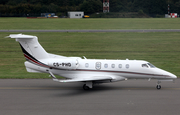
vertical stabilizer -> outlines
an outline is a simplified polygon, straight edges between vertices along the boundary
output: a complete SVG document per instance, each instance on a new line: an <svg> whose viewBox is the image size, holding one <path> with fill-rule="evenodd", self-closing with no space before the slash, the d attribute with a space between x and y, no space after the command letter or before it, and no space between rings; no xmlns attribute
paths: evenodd
<svg viewBox="0 0 180 115"><path fill-rule="evenodd" d="M28 35L18 34L11 34L7 37L14 38L15 38L17 42L19 42L21 47L24 54L29 54L35 58L38 59L44 59L49 58L49 55L48 54L40 44L39 45L38 38L35 36Z"/></svg>

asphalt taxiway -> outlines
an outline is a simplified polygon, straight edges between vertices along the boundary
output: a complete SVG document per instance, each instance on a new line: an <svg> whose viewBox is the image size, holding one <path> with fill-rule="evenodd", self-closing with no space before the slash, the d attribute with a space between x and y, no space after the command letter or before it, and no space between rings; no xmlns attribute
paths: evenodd
<svg viewBox="0 0 180 115"><path fill-rule="evenodd" d="M175 83L169 82L162 82L161 85L162 86L161 90L155 89L157 80L150 80L152 81L144 80L131 80L112 83L103 84L94 86L94 88L88 91L84 91L82 88L83 83L62 83L54 82L50 79L0 79L0 113L3 115L51 115L49 114L57 115L55 114L62 115L118 115L122 114L123 115L179 115L180 111L179 107L180 103L180 79L176 79Z"/></svg>

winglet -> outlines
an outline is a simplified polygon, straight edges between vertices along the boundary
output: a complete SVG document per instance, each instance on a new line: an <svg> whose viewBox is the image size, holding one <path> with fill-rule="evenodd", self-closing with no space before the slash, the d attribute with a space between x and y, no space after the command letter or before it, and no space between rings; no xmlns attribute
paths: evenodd
<svg viewBox="0 0 180 115"><path fill-rule="evenodd" d="M53 73L48 70L48 71L50 75L51 78L52 76L53 81L58 81L59 83L59 81L55 76Z"/></svg>

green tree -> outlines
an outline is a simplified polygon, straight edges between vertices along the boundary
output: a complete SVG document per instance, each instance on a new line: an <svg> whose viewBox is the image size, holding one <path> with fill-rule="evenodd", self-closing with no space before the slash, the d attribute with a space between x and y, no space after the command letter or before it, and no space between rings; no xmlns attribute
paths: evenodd
<svg viewBox="0 0 180 115"><path fill-rule="evenodd" d="M80 10L85 12L85 14L91 14L97 12L102 12L102 2L99 0L84 0L82 4L80 6Z"/></svg>

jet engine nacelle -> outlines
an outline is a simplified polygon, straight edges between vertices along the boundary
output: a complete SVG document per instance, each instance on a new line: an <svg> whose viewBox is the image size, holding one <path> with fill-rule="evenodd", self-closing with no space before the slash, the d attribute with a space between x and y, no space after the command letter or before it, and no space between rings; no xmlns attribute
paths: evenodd
<svg viewBox="0 0 180 115"><path fill-rule="evenodd" d="M52 60L48 61L48 64L50 67L64 69L76 69L78 66L78 60L76 59L50 59Z"/></svg>

